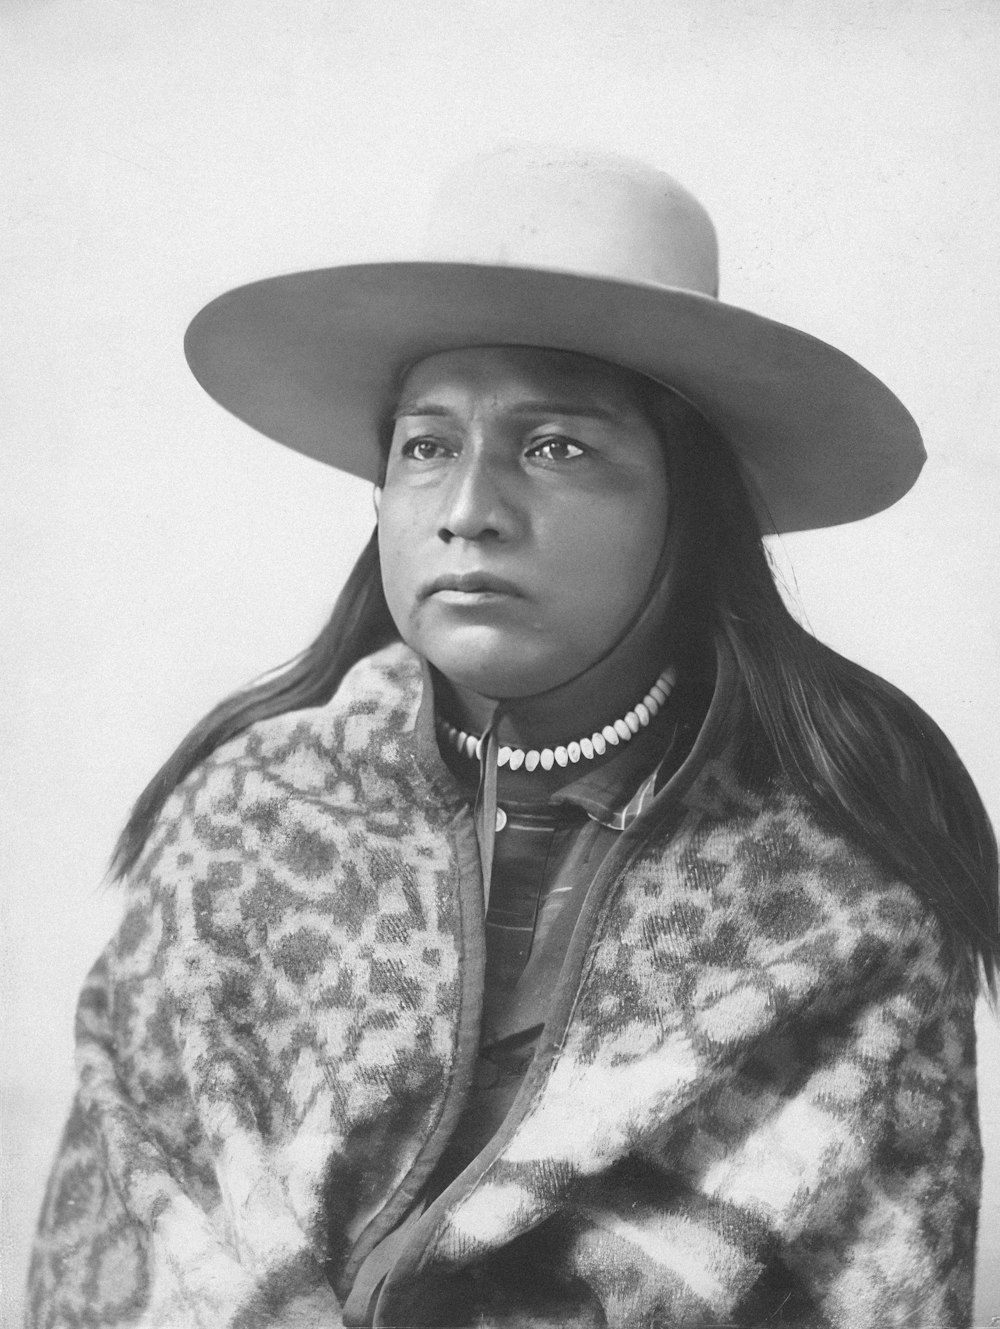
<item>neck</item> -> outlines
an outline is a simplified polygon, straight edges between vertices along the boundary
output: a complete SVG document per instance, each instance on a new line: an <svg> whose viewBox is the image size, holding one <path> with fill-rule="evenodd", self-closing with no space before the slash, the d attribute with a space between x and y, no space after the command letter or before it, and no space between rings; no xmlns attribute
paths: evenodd
<svg viewBox="0 0 1000 1329"><path fill-rule="evenodd" d="M670 660L662 630L645 634L638 634L574 679L544 693L528 697L491 699L440 677L438 708L453 724L471 733L481 734L490 723L499 704L498 742L520 747L546 746L565 742L602 727L635 706Z"/></svg>

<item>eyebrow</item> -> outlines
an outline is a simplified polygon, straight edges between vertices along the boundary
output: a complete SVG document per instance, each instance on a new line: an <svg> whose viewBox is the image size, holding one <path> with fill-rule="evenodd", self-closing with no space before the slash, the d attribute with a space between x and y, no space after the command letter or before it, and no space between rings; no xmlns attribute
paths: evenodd
<svg viewBox="0 0 1000 1329"><path fill-rule="evenodd" d="M531 401L518 404L510 408L509 414L522 416L539 415L561 415L582 418L591 418L606 422L619 423L622 418L620 413L608 408L552 401ZM412 416L437 416L446 417L454 414L453 410L443 405L432 402L423 402L419 401L401 403L393 414L394 420Z"/></svg>

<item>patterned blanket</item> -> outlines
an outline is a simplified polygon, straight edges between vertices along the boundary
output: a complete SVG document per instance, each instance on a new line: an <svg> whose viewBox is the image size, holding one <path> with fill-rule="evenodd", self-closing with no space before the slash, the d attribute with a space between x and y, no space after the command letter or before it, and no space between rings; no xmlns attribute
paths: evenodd
<svg viewBox="0 0 1000 1329"><path fill-rule="evenodd" d="M377 1325L590 1326L827 1325L845 1329L968 1325L981 1159L976 1113L972 999L951 982L938 928L909 889L818 824L786 788L754 788L700 741L683 770L606 862L584 905L537 1056L507 1122L488 1148L414 1223L378 1300ZM144 1329L333 1329L363 1258L412 1208L461 1110L475 1064L482 983L482 903L473 822L445 767L415 741L421 664L396 645L357 665L329 706L260 723L219 750L174 793L131 879L122 927L88 978L78 1013L79 1089L47 1193L32 1265L29 1326L132 1326Z"/></svg>

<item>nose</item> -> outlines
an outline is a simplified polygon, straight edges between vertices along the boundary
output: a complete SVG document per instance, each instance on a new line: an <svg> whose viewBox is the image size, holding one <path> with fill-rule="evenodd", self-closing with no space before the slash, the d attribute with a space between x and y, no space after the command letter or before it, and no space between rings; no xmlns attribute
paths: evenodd
<svg viewBox="0 0 1000 1329"><path fill-rule="evenodd" d="M503 461L470 448L456 464L445 492L438 535L446 544L456 539L478 542L508 540L516 531L518 519L512 489L512 478L506 474Z"/></svg>

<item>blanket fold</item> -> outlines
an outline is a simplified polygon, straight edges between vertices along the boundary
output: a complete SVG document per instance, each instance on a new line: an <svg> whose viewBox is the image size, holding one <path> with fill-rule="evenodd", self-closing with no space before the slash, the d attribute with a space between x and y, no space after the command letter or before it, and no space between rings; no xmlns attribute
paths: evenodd
<svg viewBox="0 0 1000 1329"><path fill-rule="evenodd" d="M719 751L671 782L624 851L609 858L583 908L534 1064L502 1129L475 1161L412 1224L375 1308L375 1325L598 1326L800 1325L802 1329L958 1329L969 1324L981 1158L976 1111L973 1000L953 982L940 929L909 889L828 830L781 784L756 785ZM32 1264L29 1329L219 1329L335 1329L364 1253L409 1212L460 1114L476 1059L482 978L482 892L471 815L441 769L429 769L414 736L422 685L419 660L396 645L358 664L329 706L258 724L216 752L173 794L131 880L121 927L85 983L77 1021L79 1089L48 1189Z"/></svg>

